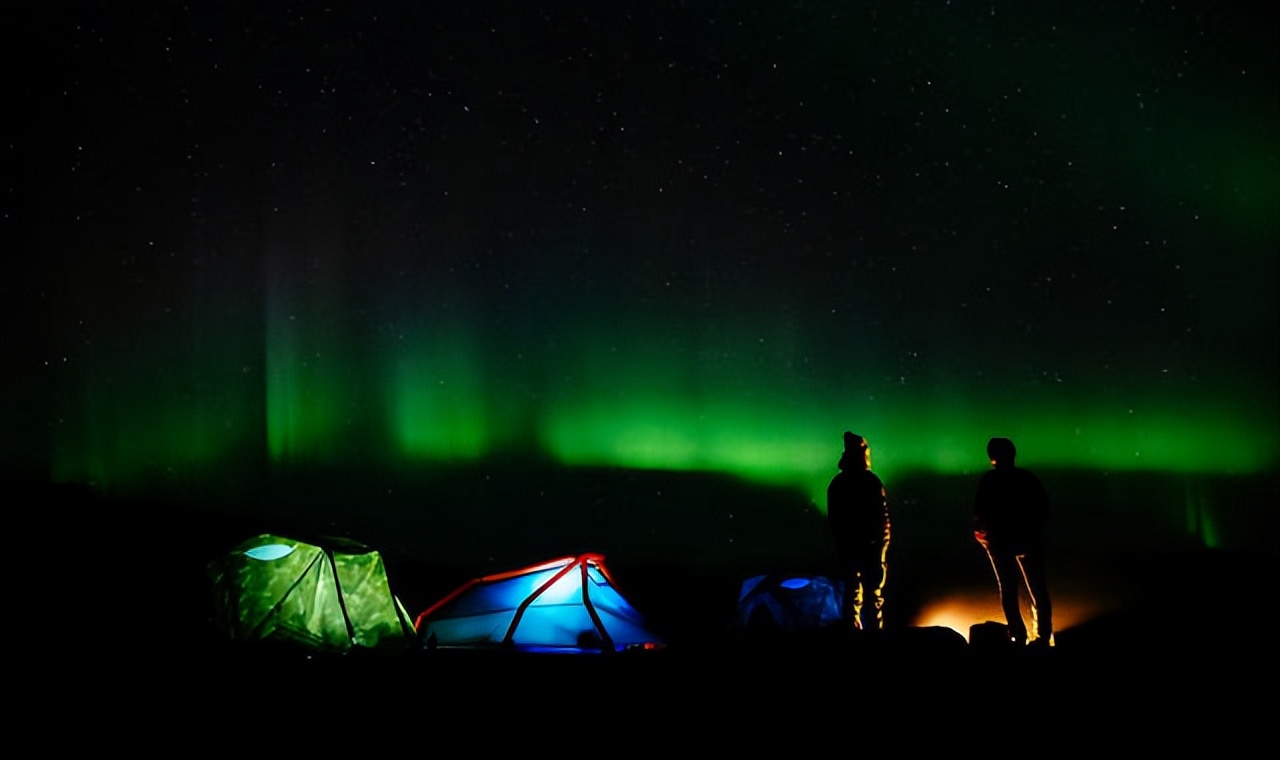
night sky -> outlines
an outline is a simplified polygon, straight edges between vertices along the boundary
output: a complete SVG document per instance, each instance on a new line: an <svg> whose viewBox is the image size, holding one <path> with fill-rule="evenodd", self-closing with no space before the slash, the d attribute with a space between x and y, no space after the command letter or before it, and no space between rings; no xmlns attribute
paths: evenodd
<svg viewBox="0 0 1280 760"><path fill-rule="evenodd" d="M875 468L889 483L914 471L956 476L984 470L987 437L1013 437L1028 467L1249 476L1278 469L1280 418L1280 270L1280 28L1270 3L787 2L0 2L3 95L3 467L6 475L127 490L287 464L446 465L514 451L568 465L725 473L819 495L834 470L844 429L869 438Z"/></svg>

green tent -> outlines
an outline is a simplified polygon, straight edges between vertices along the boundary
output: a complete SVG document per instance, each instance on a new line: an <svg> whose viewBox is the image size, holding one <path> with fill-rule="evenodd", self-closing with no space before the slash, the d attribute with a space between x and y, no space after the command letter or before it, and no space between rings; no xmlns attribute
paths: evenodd
<svg viewBox="0 0 1280 760"><path fill-rule="evenodd" d="M391 590L381 554L364 546L344 539L326 539L324 546L264 533L241 544L207 566L214 593L214 625L218 633L235 642L282 642L311 652L344 653L355 650L368 651L402 650L415 640L415 629L404 607Z"/></svg>

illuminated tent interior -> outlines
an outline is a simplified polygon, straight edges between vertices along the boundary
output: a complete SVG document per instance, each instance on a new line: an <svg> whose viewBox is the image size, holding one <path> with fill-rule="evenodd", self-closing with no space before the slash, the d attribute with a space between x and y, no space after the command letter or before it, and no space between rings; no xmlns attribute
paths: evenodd
<svg viewBox="0 0 1280 760"><path fill-rule="evenodd" d="M822 630L840 624L841 600L844 588L843 582L823 576L757 575L743 581L738 598L738 609L735 624L739 632L746 634L761 632L791 633Z"/></svg>
<svg viewBox="0 0 1280 760"><path fill-rule="evenodd" d="M413 640L414 631L408 613L390 587L383 559L379 552L342 539L330 539L326 547L266 533L244 541L208 566L213 593L214 628L227 641L245 644L268 642L315 653L346 653L354 650L403 652Z"/></svg>
<svg viewBox="0 0 1280 760"><path fill-rule="evenodd" d="M471 649L499 649L522 652L591 653L662 649L663 639L649 630L643 616L617 589L601 554L588 554L562 558L471 580L421 613L414 623L420 640L426 650Z"/></svg>

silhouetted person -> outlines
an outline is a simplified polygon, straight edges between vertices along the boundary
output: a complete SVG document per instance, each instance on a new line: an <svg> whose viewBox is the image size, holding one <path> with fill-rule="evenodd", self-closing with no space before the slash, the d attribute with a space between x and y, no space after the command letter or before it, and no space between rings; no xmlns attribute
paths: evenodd
<svg viewBox="0 0 1280 760"><path fill-rule="evenodd" d="M1047 494L1039 478L1030 471L1015 465L1016 447L1009 438L991 438L986 447L992 469L984 473L979 480L974 503L974 537L987 553L996 577L1000 599L1010 638L1017 644L1033 643L1042 648L1050 645L1052 633L1052 610L1044 559L1044 533L1050 512ZM1032 623L1030 641L1019 603L1019 595L1024 586L1029 596Z"/></svg>
<svg viewBox="0 0 1280 760"><path fill-rule="evenodd" d="M851 432L844 432L844 453L838 464L840 471L834 476L827 489L827 519L835 540L843 574L844 588L842 603L842 618L856 630L883 629L884 588L887 575L887 552L890 542L890 517L886 494L881 480L871 469L869 446L863 438Z"/></svg>

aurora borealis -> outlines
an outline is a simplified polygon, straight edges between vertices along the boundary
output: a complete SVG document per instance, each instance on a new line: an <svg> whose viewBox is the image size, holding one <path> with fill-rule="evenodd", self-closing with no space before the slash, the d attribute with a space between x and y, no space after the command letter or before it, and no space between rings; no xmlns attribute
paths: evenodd
<svg viewBox="0 0 1280 760"><path fill-rule="evenodd" d="M206 481L233 465L453 465L508 451L533 452L565 465L727 473L820 494L833 470L843 429L869 438L877 471L889 482L912 471L951 475L980 471L987 437L1011 436L1030 467L1236 476L1275 472L1279 458L1280 119L1275 11L1262 5L1114 3L1076 8L1020 3L598 3L587 8L551 3L4 2L0 2L4 89L3 465L7 475L138 490L167 479Z"/></svg>

